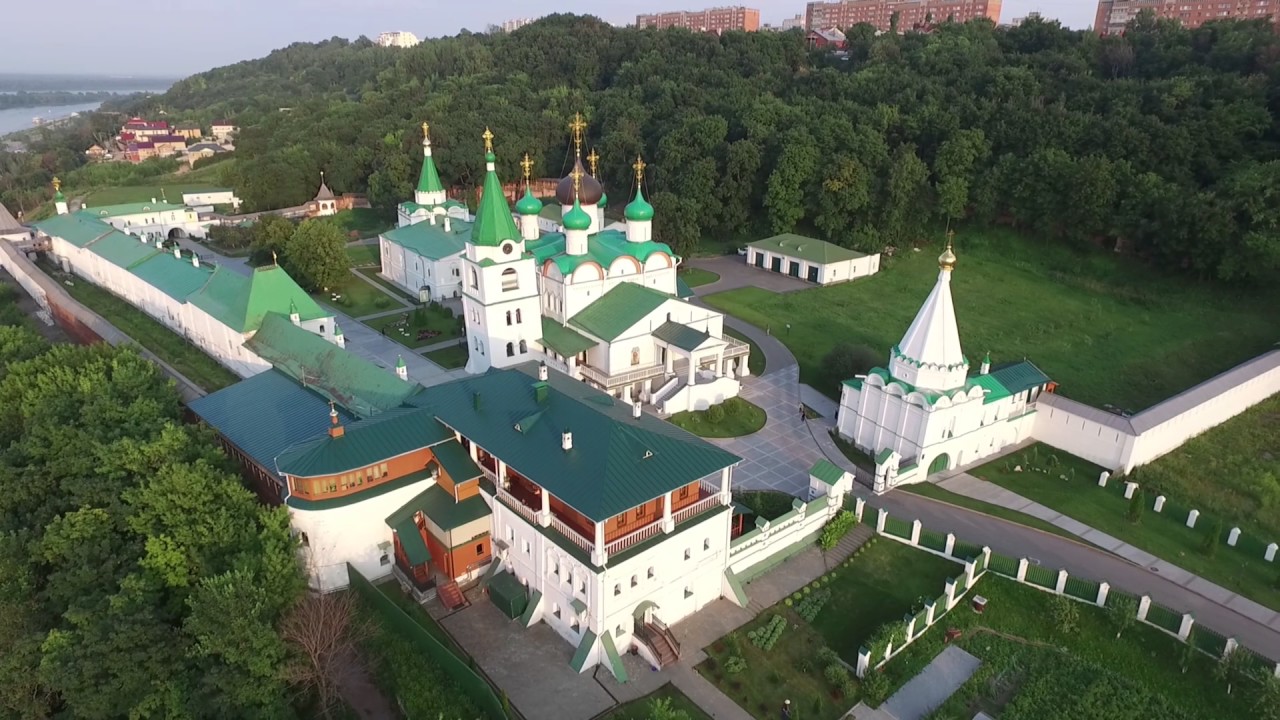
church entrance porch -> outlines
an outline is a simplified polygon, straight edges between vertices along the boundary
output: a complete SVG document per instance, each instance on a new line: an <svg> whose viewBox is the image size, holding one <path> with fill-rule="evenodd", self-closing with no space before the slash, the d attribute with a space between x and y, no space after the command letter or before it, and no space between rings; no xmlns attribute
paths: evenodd
<svg viewBox="0 0 1280 720"><path fill-rule="evenodd" d="M946 453L941 453L934 458L929 465L928 474L931 475L949 469L950 461L949 455Z"/></svg>

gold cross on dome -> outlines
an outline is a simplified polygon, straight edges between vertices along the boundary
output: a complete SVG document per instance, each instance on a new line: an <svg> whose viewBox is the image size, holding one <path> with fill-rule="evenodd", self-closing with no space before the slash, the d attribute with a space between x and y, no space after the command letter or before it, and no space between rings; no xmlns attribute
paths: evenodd
<svg viewBox="0 0 1280 720"><path fill-rule="evenodd" d="M484 140L486 152L492 152L493 148L492 142L494 135L487 126L486 129L482 136Z"/></svg>
<svg viewBox="0 0 1280 720"><path fill-rule="evenodd" d="M584 132L587 126L580 112L576 112L573 120L569 125L572 135L575 147L575 156L579 156Z"/></svg>
<svg viewBox="0 0 1280 720"><path fill-rule="evenodd" d="M598 176L598 166L599 156L594 148L592 148L590 153L587 158L590 168L592 176Z"/></svg>
<svg viewBox="0 0 1280 720"><path fill-rule="evenodd" d="M52 180L52 185L56 192L60 190L61 183L60 179L55 176Z"/></svg>
<svg viewBox="0 0 1280 720"><path fill-rule="evenodd" d="M580 190L581 180L583 173L579 165L575 165L571 173L574 186L575 200Z"/></svg>
<svg viewBox="0 0 1280 720"><path fill-rule="evenodd" d="M526 152L520 164L523 170L524 178L528 181L531 176L531 171L534 164L527 152Z"/></svg>
<svg viewBox="0 0 1280 720"><path fill-rule="evenodd" d="M948 250L952 249L953 239L956 231L948 229L947 234L947 248Z"/></svg>
<svg viewBox="0 0 1280 720"><path fill-rule="evenodd" d="M635 171L635 176L638 183L643 180L644 171L647 165L638 154L636 162L632 166Z"/></svg>
<svg viewBox="0 0 1280 720"><path fill-rule="evenodd" d="M429 124L424 121L421 125L424 139L429 138Z"/></svg>

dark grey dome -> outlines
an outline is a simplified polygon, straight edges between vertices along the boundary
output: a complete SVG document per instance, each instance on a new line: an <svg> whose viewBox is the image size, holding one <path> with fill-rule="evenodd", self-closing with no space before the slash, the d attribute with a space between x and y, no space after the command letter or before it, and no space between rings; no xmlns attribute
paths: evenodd
<svg viewBox="0 0 1280 720"><path fill-rule="evenodd" d="M578 198L581 205L591 205L598 204L604 193L601 183L585 171L580 159L576 159L574 167L582 174ZM574 201L574 184L572 171L571 174L562 179L558 184L556 194L557 202L562 205L572 205Z"/></svg>

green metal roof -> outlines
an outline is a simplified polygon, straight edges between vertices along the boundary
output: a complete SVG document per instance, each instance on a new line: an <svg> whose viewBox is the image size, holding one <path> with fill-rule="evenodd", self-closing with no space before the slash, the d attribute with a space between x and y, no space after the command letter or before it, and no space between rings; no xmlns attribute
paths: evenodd
<svg viewBox="0 0 1280 720"><path fill-rule="evenodd" d="M409 402L429 409L443 423L502 459L505 463L591 519L600 521L737 463L739 458L669 423L647 415L632 419L630 407L561 373L550 372L550 389L540 403L534 389L537 364L529 363L429 388ZM561 450L561 432L567 429L573 434L573 449ZM535 423L520 423L536 414L541 420Z"/></svg>
<svg viewBox="0 0 1280 720"><path fill-rule="evenodd" d="M313 320L332 316L332 312L323 309L282 269L274 264L257 268L247 277L227 268L217 267L206 285L188 298L190 302L230 327L241 332L250 332L259 328L269 313L288 314L291 306L296 307L302 320Z"/></svg>
<svg viewBox="0 0 1280 720"><path fill-rule="evenodd" d="M542 319L542 343L564 357L572 357L578 354L596 346L596 341L592 340L544 315Z"/></svg>
<svg viewBox="0 0 1280 720"><path fill-rule="evenodd" d="M1018 362L1002 364L991 369L989 375L994 378L1013 395L1050 382L1050 378L1031 362L1024 360Z"/></svg>
<svg viewBox="0 0 1280 720"><path fill-rule="evenodd" d="M497 247L507 240L520 241L521 237L503 191L502 185L495 171L487 171L470 241L477 245Z"/></svg>
<svg viewBox="0 0 1280 720"><path fill-rule="evenodd" d="M696 294L683 278L677 275L676 283L677 297L681 299L692 297Z"/></svg>
<svg viewBox="0 0 1280 720"><path fill-rule="evenodd" d="M440 192L444 190L431 154L424 153L423 161L417 188L418 191L427 192Z"/></svg>
<svg viewBox="0 0 1280 720"><path fill-rule="evenodd" d="M820 459L809 469L809 475L814 477L830 485L834 485L844 478L845 471L829 461L825 459Z"/></svg>
<svg viewBox="0 0 1280 720"><path fill-rule="evenodd" d="M654 337L678 348L688 351L695 350L712 337L704 331L697 330L686 325L672 321L666 321L652 333Z"/></svg>
<svg viewBox="0 0 1280 720"><path fill-rule="evenodd" d="M525 193L522 197L516 204L516 209L519 214L524 215L539 215L543 209L543 204L538 198L534 197L529 186L527 184Z"/></svg>
<svg viewBox="0 0 1280 720"><path fill-rule="evenodd" d="M482 476L482 471L471 458L467 450L456 440L451 439L445 442L432 446L432 451L436 459L454 483L459 484Z"/></svg>
<svg viewBox="0 0 1280 720"><path fill-rule="evenodd" d="M587 254L577 256L565 254L565 236L561 233L550 233L526 244L527 250L532 253L539 266L553 260L563 275L569 275L584 262L594 262L607 270L618 257L626 256L634 258L643 265L651 255L658 252L666 254L678 263L678 258L667 244L651 241L637 243L629 242L624 233L617 230L604 230L588 237Z"/></svg>
<svg viewBox="0 0 1280 720"><path fill-rule="evenodd" d="M161 212L187 210L185 205L157 201L159 202L134 203L120 204L85 208L81 211L97 217L113 217L129 215L142 214L149 212Z"/></svg>
<svg viewBox="0 0 1280 720"><path fill-rule="evenodd" d="M464 251L466 243L472 235L473 227L471 223L454 219L450 221L450 230L446 232L442 223L420 222L383 233L383 237L395 244L410 250L423 257L433 260L438 260L460 254Z"/></svg>
<svg viewBox="0 0 1280 720"><path fill-rule="evenodd" d="M448 199L439 204L421 204L411 201L401 202L398 208L410 214L423 210L431 210L435 208L443 208L447 209L456 208L467 208L465 204L456 200Z"/></svg>
<svg viewBox="0 0 1280 720"><path fill-rule="evenodd" d="M588 629L584 633L574 654L570 660L570 666L576 672L582 672L586 662L595 646L597 638L597 634Z"/></svg>
<svg viewBox="0 0 1280 720"><path fill-rule="evenodd" d="M172 253L158 252L151 257L133 265L129 270L138 278L172 298L180 302L185 302L189 296L207 283L214 270L213 266L205 265L198 268L193 266L189 260L181 260L173 257Z"/></svg>
<svg viewBox="0 0 1280 720"><path fill-rule="evenodd" d="M388 517L387 525L395 531L401 546L410 564L416 566L428 562L430 558L430 553L412 515L393 524Z"/></svg>
<svg viewBox="0 0 1280 720"><path fill-rule="evenodd" d="M882 464L888 460L893 451L889 447L877 452L874 458L876 464L878 465Z"/></svg>
<svg viewBox="0 0 1280 720"><path fill-rule="evenodd" d="M642 188L637 188L637 193L635 199L628 203L624 210L624 214L627 220L632 221L652 221L654 214L654 207L644 199Z"/></svg>
<svg viewBox="0 0 1280 720"><path fill-rule="evenodd" d="M133 265L164 251L131 235L116 230L102 235L85 247L95 254L122 269L130 269ZM172 257L172 252L167 253Z"/></svg>
<svg viewBox="0 0 1280 720"><path fill-rule="evenodd" d="M452 530L489 515L491 510L482 497L478 494L459 502L447 491L439 485L433 485L407 503L386 519L389 526L396 522L402 522L406 516L411 520L420 511L437 526L444 530Z"/></svg>
<svg viewBox="0 0 1280 720"><path fill-rule="evenodd" d="M592 223L592 218L581 207L576 198L574 204L570 211L564 214L562 223L565 228L569 230L582 231L588 230Z"/></svg>
<svg viewBox="0 0 1280 720"><path fill-rule="evenodd" d="M303 477L338 474L360 468L439 443L454 436L426 413L414 408L398 408L375 417L345 425L342 437L334 438L325 433L310 440L292 446L280 453L277 463L282 473Z"/></svg>
<svg viewBox="0 0 1280 720"><path fill-rule="evenodd" d="M621 283L571 317L569 323L607 341L612 341L638 323L672 297L636 283Z"/></svg>
<svg viewBox="0 0 1280 720"><path fill-rule="evenodd" d="M276 370L268 370L201 398L192 401L187 405L193 412L262 467L274 470L276 456L290 446L320 436L325 436L330 423L328 400L316 392L303 387L286 375ZM356 418L342 408L338 408L340 423L349 424Z"/></svg>
<svg viewBox="0 0 1280 720"><path fill-rule="evenodd" d="M271 312L263 321L261 327L247 343L248 348L302 384L315 390L363 417L397 407L408 397L420 390L420 386L400 380L393 371L380 368L359 356L336 345L305 329L294 325L283 315Z"/></svg>
<svg viewBox="0 0 1280 720"><path fill-rule="evenodd" d="M966 385L966 389L976 386L981 387L984 391L984 403L991 403L1008 397L1012 394L993 376L988 374L986 375L977 375L969 378Z"/></svg>
<svg viewBox="0 0 1280 720"><path fill-rule="evenodd" d="M865 257L866 254L844 248L818 239L787 233L749 243L749 247L780 254L818 264L826 264Z"/></svg>
<svg viewBox="0 0 1280 720"><path fill-rule="evenodd" d="M58 237L78 247L84 247L93 240L107 233L114 231L114 227L96 219L83 212L78 212L69 214L57 215L32 225L42 233L52 237Z"/></svg>

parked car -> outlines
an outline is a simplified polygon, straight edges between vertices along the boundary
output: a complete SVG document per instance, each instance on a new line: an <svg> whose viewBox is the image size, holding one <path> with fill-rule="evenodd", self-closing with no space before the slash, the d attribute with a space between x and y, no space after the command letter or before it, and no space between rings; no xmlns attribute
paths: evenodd
<svg viewBox="0 0 1280 720"><path fill-rule="evenodd" d="M746 256L747 254L747 248L745 247L739 247L736 252L737 252L737 255L742 256Z"/></svg>

